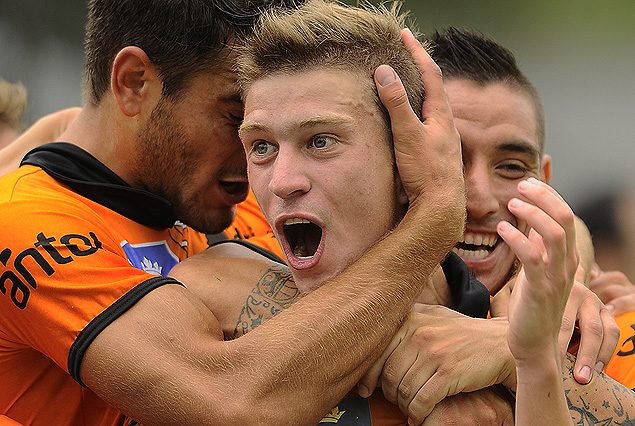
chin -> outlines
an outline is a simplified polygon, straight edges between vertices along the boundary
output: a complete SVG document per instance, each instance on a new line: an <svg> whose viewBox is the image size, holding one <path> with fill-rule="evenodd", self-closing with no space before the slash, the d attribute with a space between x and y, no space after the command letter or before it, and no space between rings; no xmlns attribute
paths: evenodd
<svg viewBox="0 0 635 426"><path fill-rule="evenodd" d="M216 211L206 216L198 216L186 215L180 220L188 226L197 231L206 234L216 234L221 232L228 228L233 223L235 216L235 207L225 209Z"/></svg>

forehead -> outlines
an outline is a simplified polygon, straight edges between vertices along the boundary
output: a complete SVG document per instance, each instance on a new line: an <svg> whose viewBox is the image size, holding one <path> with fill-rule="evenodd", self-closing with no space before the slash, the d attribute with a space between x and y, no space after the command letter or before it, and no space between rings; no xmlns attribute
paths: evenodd
<svg viewBox="0 0 635 426"><path fill-rule="evenodd" d="M347 122L354 125L362 125L371 121L376 122L381 119L380 110L373 98L372 86L356 73L332 69L325 68L291 73L276 73L257 80L252 84L245 98L245 119L240 133L250 130L253 123L258 122L279 128L284 124L302 125L306 126L323 121L329 123Z"/></svg>
<svg viewBox="0 0 635 426"><path fill-rule="evenodd" d="M540 155L540 146L538 132L538 122L535 109L529 94L502 83L490 83L483 86L470 80L458 79L444 82L455 120L455 124L461 136L463 145L468 148L473 144L487 145L487 147L500 144L519 143L532 145Z"/></svg>
<svg viewBox="0 0 635 426"><path fill-rule="evenodd" d="M214 69L200 73L194 76L188 89L188 96L194 96L205 97L209 101L238 103L242 104L239 91L236 74L229 65L215 67Z"/></svg>

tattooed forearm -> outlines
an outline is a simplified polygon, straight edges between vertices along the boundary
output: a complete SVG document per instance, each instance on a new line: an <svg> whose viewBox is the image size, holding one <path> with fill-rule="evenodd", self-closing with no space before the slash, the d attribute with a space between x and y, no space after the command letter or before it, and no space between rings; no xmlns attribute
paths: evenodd
<svg viewBox="0 0 635 426"><path fill-rule="evenodd" d="M635 426L635 392L620 384L604 374L595 374L591 382L585 386L577 383L573 377L573 368L575 357L567 353L567 357L563 363L565 393L570 412L575 424L582 426L606 426L610 425Z"/></svg>
<svg viewBox="0 0 635 426"><path fill-rule="evenodd" d="M296 286L289 269L283 266L275 266L269 268L264 272L256 286L252 290L250 295L248 296L242 309L234 332L234 339L252 330L264 322L270 319L281 311L285 309L300 297L300 293Z"/></svg>

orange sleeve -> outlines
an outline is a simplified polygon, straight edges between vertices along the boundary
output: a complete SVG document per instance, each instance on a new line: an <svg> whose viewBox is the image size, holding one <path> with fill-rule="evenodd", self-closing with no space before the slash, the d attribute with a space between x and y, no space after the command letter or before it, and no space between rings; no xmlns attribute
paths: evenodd
<svg viewBox="0 0 635 426"><path fill-rule="evenodd" d="M630 389L635 389L635 310L621 315L615 318L620 328L621 335L615 352L609 363L605 369L605 373L612 378Z"/></svg>

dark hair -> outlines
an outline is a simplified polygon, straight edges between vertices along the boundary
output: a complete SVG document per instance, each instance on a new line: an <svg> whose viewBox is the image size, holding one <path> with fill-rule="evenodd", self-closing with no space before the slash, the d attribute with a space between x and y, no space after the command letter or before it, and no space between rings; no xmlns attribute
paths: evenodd
<svg viewBox="0 0 635 426"><path fill-rule="evenodd" d="M483 86L492 83L503 83L510 87L524 91L530 98L533 104L536 115L538 136L541 151L544 151L545 129L544 108L540 97L536 89L520 69L512 52L494 41L475 31L449 27L441 32L435 32L431 38L432 50L432 57L441 69L445 80L458 79L467 79L475 82Z"/></svg>
<svg viewBox="0 0 635 426"><path fill-rule="evenodd" d="M88 100L97 105L109 87L113 61L118 52L126 46L136 46L143 49L157 69L163 80L163 96L177 98L196 74L225 63L234 40L239 40L250 32L254 22L263 10L274 5L284 7L297 4L296 0L90 0L85 43L86 58L85 79L85 90Z"/></svg>

